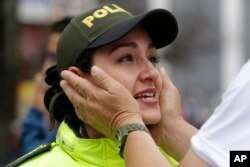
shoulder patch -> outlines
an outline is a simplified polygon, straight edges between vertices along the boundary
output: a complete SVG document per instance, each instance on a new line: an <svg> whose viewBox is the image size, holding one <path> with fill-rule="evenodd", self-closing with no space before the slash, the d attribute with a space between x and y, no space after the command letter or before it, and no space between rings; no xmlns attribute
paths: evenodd
<svg viewBox="0 0 250 167"><path fill-rule="evenodd" d="M23 163L27 160L28 160L33 157L35 157L35 156L40 154L51 150L52 144L45 144L47 145L42 145L38 147L34 150L27 154L21 157L10 163L5 166L6 167L15 167Z"/></svg>

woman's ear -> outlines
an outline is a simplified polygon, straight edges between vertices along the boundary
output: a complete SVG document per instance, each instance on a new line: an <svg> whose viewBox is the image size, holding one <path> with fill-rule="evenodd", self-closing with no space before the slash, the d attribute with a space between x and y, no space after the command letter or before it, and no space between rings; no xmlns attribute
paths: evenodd
<svg viewBox="0 0 250 167"><path fill-rule="evenodd" d="M83 71L78 68L79 67L72 66L67 69L72 72L81 77L88 79L89 75L89 74L82 72Z"/></svg>

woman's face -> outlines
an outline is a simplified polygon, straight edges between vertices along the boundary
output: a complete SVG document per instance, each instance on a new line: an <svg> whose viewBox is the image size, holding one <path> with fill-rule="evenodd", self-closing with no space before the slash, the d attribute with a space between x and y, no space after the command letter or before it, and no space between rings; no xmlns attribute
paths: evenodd
<svg viewBox="0 0 250 167"><path fill-rule="evenodd" d="M121 39L105 46L98 48L93 56L93 64L98 66L105 70L108 74L121 83L130 91L139 104L141 113L145 124L155 124L159 122L161 118L161 114L159 104L159 95L161 91L162 83L156 65L159 59L156 52L156 49L146 31L141 27L137 27Z"/></svg>

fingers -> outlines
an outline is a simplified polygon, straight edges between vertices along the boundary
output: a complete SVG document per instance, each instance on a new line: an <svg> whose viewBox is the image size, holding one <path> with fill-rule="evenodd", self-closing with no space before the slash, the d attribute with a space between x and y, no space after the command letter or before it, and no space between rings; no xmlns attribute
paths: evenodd
<svg viewBox="0 0 250 167"><path fill-rule="evenodd" d="M64 71L62 71L61 74L62 78L68 82L68 84L69 84L73 87L75 92L79 93L81 96L85 97L91 94L93 90L97 89L96 88L96 86L91 83L87 80L78 76L74 73L70 71L66 70ZM60 86L64 86L69 89L69 87L67 86L65 86L64 82L61 82L64 84ZM71 95L71 93L70 91L66 92ZM72 91L73 93L73 88Z"/></svg>
<svg viewBox="0 0 250 167"><path fill-rule="evenodd" d="M165 71L165 68L161 66L159 70L160 72L161 77L164 85L165 84L166 84L167 81L171 81L170 80L168 76Z"/></svg>
<svg viewBox="0 0 250 167"><path fill-rule="evenodd" d="M164 102L165 101L164 96L164 95L166 92L168 85L169 80L170 80L166 74L164 67L160 67L159 72L160 72L160 76L162 80L162 85L161 96L160 100L161 98L161 102Z"/></svg>
<svg viewBox="0 0 250 167"><path fill-rule="evenodd" d="M162 89L160 97L160 100L161 110L163 114L163 115L167 113L169 118L170 116L180 117L181 107L181 98L178 90L169 77L165 72L163 67L162 67L159 69L162 80Z"/></svg>
<svg viewBox="0 0 250 167"><path fill-rule="evenodd" d="M91 73L94 81L96 85L102 88L107 91L109 91L115 88L121 84L119 83L110 76L103 70L99 67L97 66L93 66L91 70Z"/></svg>
<svg viewBox="0 0 250 167"><path fill-rule="evenodd" d="M70 86L72 85L68 85L70 84L64 80L63 79L60 83L60 85L62 88L64 92L72 103L76 101L75 100L79 99L78 98L77 96L81 96Z"/></svg>
<svg viewBox="0 0 250 167"><path fill-rule="evenodd" d="M81 108L81 110L84 110L86 105L86 99L75 91L67 81L63 80L60 83L60 85L62 88L64 92L67 96L73 105L77 113L79 113L80 109L78 108ZM80 117L79 117L80 119L82 118Z"/></svg>
<svg viewBox="0 0 250 167"><path fill-rule="evenodd" d="M164 92L168 87L174 87L175 89L175 87L168 75L166 73L164 67L161 66L159 70L162 81L162 85L163 83L162 88Z"/></svg>

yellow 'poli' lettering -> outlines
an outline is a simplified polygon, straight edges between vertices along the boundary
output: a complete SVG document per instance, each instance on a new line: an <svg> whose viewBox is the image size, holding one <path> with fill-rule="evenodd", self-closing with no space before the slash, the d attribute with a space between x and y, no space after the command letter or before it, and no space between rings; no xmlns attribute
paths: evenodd
<svg viewBox="0 0 250 167"><path fill-rule="evenodd" d="M90 27L94 26L93 25L92 21L94 20L94 16L90 16L86 17L83 21L82 19L82 23L83 23L90 28Z"/></svg>
<svg viewBox="0 0 250 167"><path fill-rule="evenodd" d="M104 9L100 9L96 11L93 13L93 16L96 18L101 18L105 17L108 13L109 12Z"/></svg>
<svg viewBox="0 0 250 167"><path fill-rule="evenodd" d="M91 28L93 26L93 22L95 18L102 18L106 16L110 13L111 14L118 12L123 12L130 13L125 10L114 4L111 5L115 8L111 8L110 6L105 6L101 9L97 9L99 10L94 11L92 15L88 16L84 19L81 22L87 26L87 27Z"/></svg>

